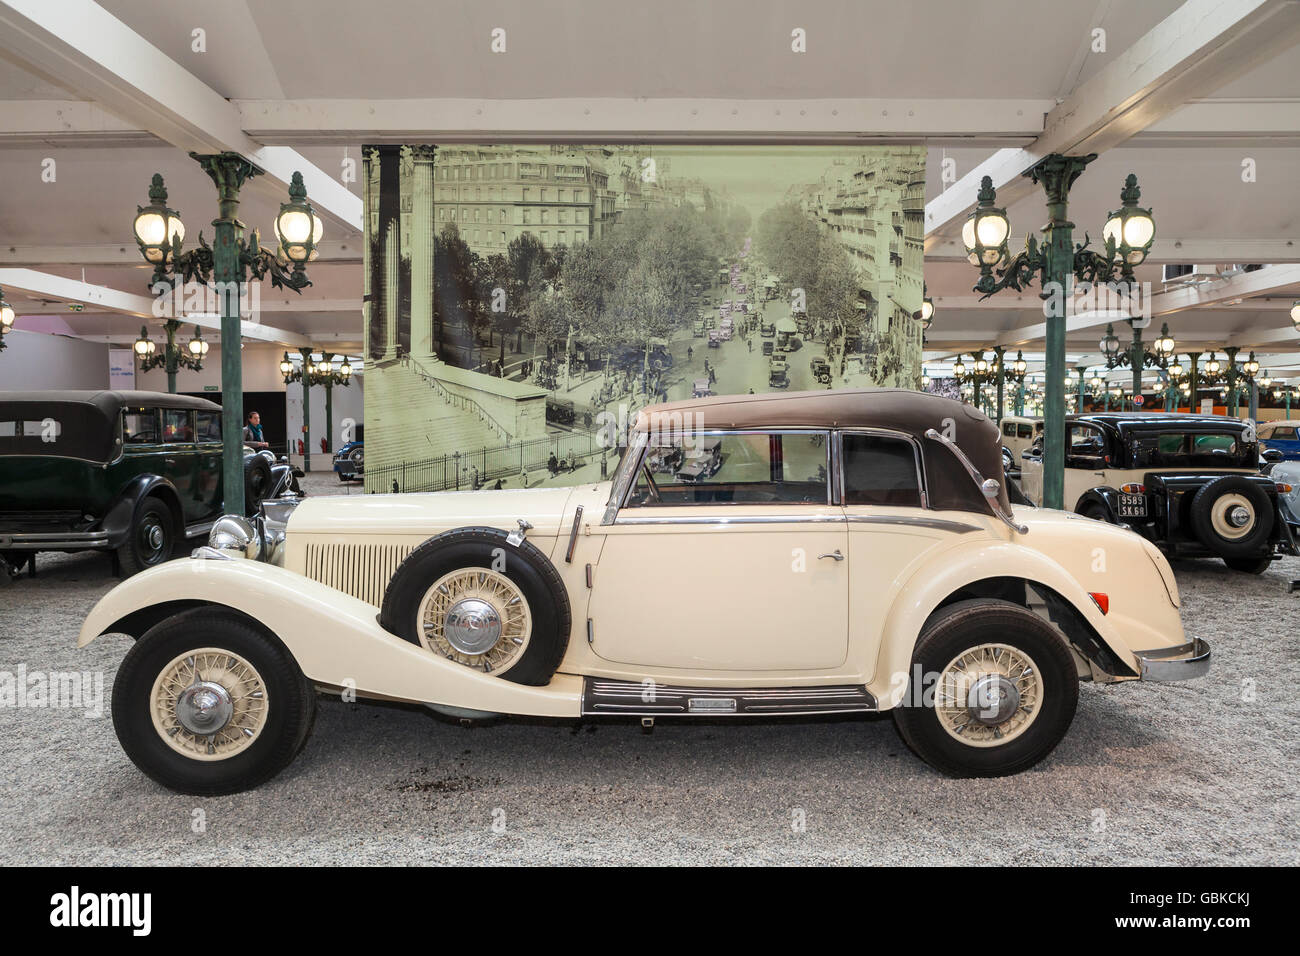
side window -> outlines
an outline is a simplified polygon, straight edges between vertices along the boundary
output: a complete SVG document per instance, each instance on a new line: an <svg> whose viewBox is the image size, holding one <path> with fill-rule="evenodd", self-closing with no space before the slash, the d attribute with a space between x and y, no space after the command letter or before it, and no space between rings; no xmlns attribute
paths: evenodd
<svg viewBox="0 0 1300 956"><path fill-rule="evenodd" d="M169 443L189 443L194 441L194 431L191 421L191 411L182 409L162 409L163 431L163 441Z"/></svg>
<svg viewBox="0 0 1300 956"><path fill-rule="evenodd" d="M920 506L920 490L914 446L905 440L876 435L845 433L842 437L844 505L867 505Z"/></svg>
<svg viewBox="0 0 1300 956"><path fill-rule="evenodd" d="M1002 428L1003 436L1014 438L1017 434L1017 425L1013 422L1004 422Z"/></svg>
<svg viewBox="0 0 1300 956"><path fill-rule="evenodd" d="M1269 437L1276 440L1293 441L1297 439L1297 430L1293 427L1280 427L1273 430Z"/></svg>
<svg viewBox="0 0 1300 956"><path fill-rule="evenodd" d="M1075 424L1070 427L1067 449L1067 455L1075 458L1102 459L1105 454L1104 439L1101 433L1087 426Z"/></svg>
<svg viewBox="0 0 1300 956"><path fill-rule="evenodd" d="M221 413L213 411L200 411L196 413L197 425L197 442L218 442L222 441L221 422Z"/></svg>
<svg viewBox="0 0 1300 956"><path fill-rule="evenodd" d="M828 499L828 433L753 432L729 434L653 436L628 500L627 507L677 506L695 504L760 504L778 502L825 504Z"/></svg>
<svg viewBox="0 0 1300 956"><path fill-rule="evenodd" d="M1030 438L1033 434L1033 426L1027 423L1019 423L1017 426L1019 438Z"/></svg>
<svg viewBox="0 0 1300 956"><path fill-rule="evenodd" d="M156 444L159 440L159 414L157 409L126 409L123 413L122 423L123 443L127 445Z"/></svg>

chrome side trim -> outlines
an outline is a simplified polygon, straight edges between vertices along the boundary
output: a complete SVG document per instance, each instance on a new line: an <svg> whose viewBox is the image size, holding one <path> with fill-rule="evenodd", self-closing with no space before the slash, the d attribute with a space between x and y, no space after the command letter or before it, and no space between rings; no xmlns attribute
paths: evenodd
<svg viewBox="0 0 1300 956"><path fill-rule="evenodd" d="M1211 652L1208 642L1197 638L1182 645L1146 650L1137 650L1133 652L1139 663L1141 679L1153 681L1176 681L1204 676L1209 671Z"/></svg>
<svg viewBox="0 0 1300 956"><path fill-rule="evenodd" d="M844 523L847 519L842 515L756 515L732 516L686 516L664 517L633 515L620 515L613 523L617 525L690 524L712 524L723 525L789 523ZM820 504L812 507L822 507Z"/></svg>
<svg viewBox="0 0 1300 956"><path fill-rule="evenodd" d="M979 526L944 519L903 516L871 515L857 515L851 514L846 517L849 522L856 523L912 526L952 532L962 534L982 530Z"/></svg>
<svg viewBox="0 0 1300 956"><path fill-rule="evenodd" d="M108 531L89 531L87 532L24 532L0 533L0 548L27 549L55 549L63 547L88 548L107 543L109 538Z"/></svg>
<svg viewBox="0 0 1300 956"><path fill-rule="evenodd" d="M584 716L611 715L644 716L749 716L804 715L865 712L878 710L877 701L863 685L843 685L792 687L697 687L666 685L650 681L643 682L587 677L582 684L581 711Z"/></svg>

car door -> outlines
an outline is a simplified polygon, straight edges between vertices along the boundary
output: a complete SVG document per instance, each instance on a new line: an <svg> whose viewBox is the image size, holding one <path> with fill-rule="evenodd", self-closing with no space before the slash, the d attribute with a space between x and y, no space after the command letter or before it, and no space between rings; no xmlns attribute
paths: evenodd
<svg viewBox="0 0 1300 956"><path fill-rule="evenodd" d="M198 518L210 517L220 512L222 503L221 490L223 451L221 425L221 412L201 410L195 413L196 427L196 470L195 499Z"/></svg>
<svg viewBox="0 0 1300 956"><path fill-rule="evenodd" d="M198 457L194 430L193 411L188 409L163 408L161 412L163 450L161 475L171 482L179 494L186 522L190 523L206 514L206 510L201 506L198 477Z"/></svg>
<svg viewBox="0 0 1300 956"><path fill-rule="evenodd" d="M1074 511L1081 496L1090 489L1106 484L1106 436L1098 426L1082 422L1074 422L1069 425L1066 438L1063 505L1065 510Z"/></svg>
<svg viewBox="0 0 1300 956"><path fill-rule="evenodd" d="M874 663L885 620L915 566L926 553L952 539L953 535L979 531L984 526L977 516L928 511L924 503L920 451L911 436L879 429L844 429L837 434L839 496L847 519L849 579L849 640L856 659ZM874 675L865 673L864 680L871 680Z"/></svg>
<svg viewBox="0 0 1300 956"><path fill-rule="evenodd" d="M843 510L829 503L830 440L827 430L721 432L673 438L651 444L621 509L597 531L605 536L592 582L590 639L595 654L607 661L636 667L696 671L791 671L832 669L844 663L847 652L847 534ZM646 461L659 462L660 472L649 471Z"/></svg>

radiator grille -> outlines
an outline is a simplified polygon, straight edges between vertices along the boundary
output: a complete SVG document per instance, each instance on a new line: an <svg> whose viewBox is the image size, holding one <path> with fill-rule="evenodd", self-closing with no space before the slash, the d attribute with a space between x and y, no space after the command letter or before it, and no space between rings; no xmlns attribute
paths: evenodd
<svg viewBox="0 0 1300 956"><path fill-rule="evenodd" d="M349 544L308 542L305 549L305 573L307 577L364 601L376 607L381 606L386 588L397 567L412 550L412 546L403 544Z"/></svg>

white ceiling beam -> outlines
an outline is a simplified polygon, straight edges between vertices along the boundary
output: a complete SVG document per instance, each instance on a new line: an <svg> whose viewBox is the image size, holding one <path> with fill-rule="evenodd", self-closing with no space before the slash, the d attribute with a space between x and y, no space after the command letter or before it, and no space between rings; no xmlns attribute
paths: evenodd
<svg viewBox="0 0 1300 956"><path fill-rule="evenodd" d="M1083 154L1107 150L1159 121L1191 99L1202 98L1248 70L1300 41L1300 0L1188 0L1048 113L1041 136L1024 148L1002 148L926 205L926 237L957 226L973 206L982 176L989 175L999 192L999 205L1008 207L1036 188L1021 174L1052 153Z"/></svg>
<svg viewBox="0 0 1300 956"><path fill-rule="evenodd" d="M94 266L131 266L143 269L148 268L144 263L137 246L120 243L97 243L99 244L0 245L0 266L53 266L57 265ZM359 237L348 240L325 239L318 248L319 256L313 263L327 263L332 265L357 264L362 261L362 242Z"/></svg>
<svg viewBox="0 0 1300 956"><path fill-rule="evenodd" d="M1272 264L1300 262L1300 242L1294 239L1232 239L1157 237L1146 260L1150 264L1178 263L1183 264L1232 264L1265 263ZM965 261L967 257L963 243L957 236L938 236L926 247L925 258L927 262L952 261ZM977 273L972 269L972 286Z"/></svg>
<svg viewBox="0 0 1300 956"><path fill-rule="evenodd" d="M263 170L266 176L253 179L254 188L283 194L294 171L301 171L313 205L338 223L359 233L362 228L361 200L338 181L310 163L293 150L282 146L267 147L250 137L243 128L237 108L92 0L0 0L0 50L35 72L101 105L105 110L179 148L200 153L235 151Z"/></svg>
<svg viewBox="0 0 1300 956"><path fill-rule="evenodd" d="M38 299L82 304L95 313L117 313L156 323L165 318L155 314L155 301L153 297L134 294L28 269L0 268L0 286L8 292L21 292ZM241 335L245 338L293 347L310 346L309 337L247 320L241 320ZM185 324L220 330L221 323L219 314L195 313L177 317ZM26 312L20 306L14 309L20 316Z"/></svg>
<svg viewBox="0 0 1300 956"><path fill-rule="evenodd" d="M324 143L337 144L426 141L435 143L479 141L486 137L545 142L576 140L584 142L776 141L822 137L835 141L912 140L922 137L1024 142L1040 133L1044 115L1054 101L1038 99L912 99L834 98L798 100L691 98L591 98L491 99L440 98L383 100L235 100L242 127L260 142Z"/></svg>

